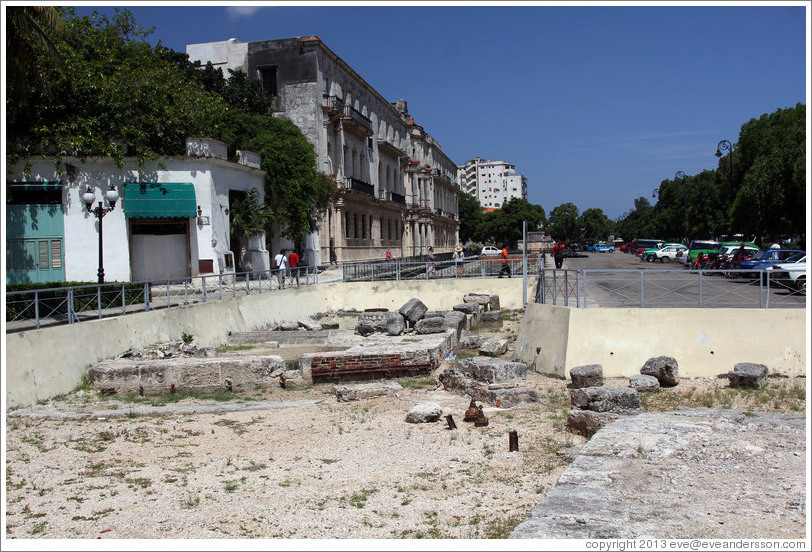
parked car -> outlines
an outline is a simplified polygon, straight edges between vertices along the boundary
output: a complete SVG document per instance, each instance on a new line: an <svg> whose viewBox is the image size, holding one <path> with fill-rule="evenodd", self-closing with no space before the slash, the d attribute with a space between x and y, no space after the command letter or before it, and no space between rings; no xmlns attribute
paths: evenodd
<svg viewBox="0 0 812 552"><path fill-rule="evenodd" d="M742 272L741 275L745 277L756 277L760 271L764 270L771 266L781 263L790 262L790 258L799 259L805 255L805 251L786 249L767 249L759 251L751 260L745 260L740 263L741 270L751 270L754 272Z"/></svg>
<svg viewBox="0 0 812 552"><path fill-rule="evenodd" d="M687 253L678 258L679 261L687 266L690 266L692 262L696 260L697 256L701 255L708 255L712 253L716 253L721 245L720 241L708 240L692 240L688 247Z"/></svg>
<svg viewBox="0 0 812 552"><path fill-rule="evenodd" d="M496 256L500 255L501 251L501 250L493 246L484 246L480 252L480 256Z"/></svg>
<svg viewBox="0 0 812 552"><path fill-rule="evenodd" d="M614 252L615 247L604 242L598 242L600 243L591 245L586 249L590 252Z"/></svg>
<svg viewBox="0 0 812 552"><path fill-rule="evenodd" d="M804 295L806 294L806 255L804 254L795 258L795 256L788 258L786 263L779 263L767 268L770 273L770 282L774 281L780 285L795 289Z"/></svg>
<svg viewBox="0 0 812 552"><path fill-rule="evenodd" d="M646 249L641 255L641 259L649 262L653 262L657 260L664 263L676 260L678 253L686 251L688 247L680 243L666 243L660 248L656 248Z"/></svg>
<svg viewBox="0 0 812 552"><path fill-rule="evenodd" d="M646 249L653 248L661 248L665 243L661 240L653 239L649 239L637 238L632 241L632 245L628 252L638 255L642 254Z"/></svg>

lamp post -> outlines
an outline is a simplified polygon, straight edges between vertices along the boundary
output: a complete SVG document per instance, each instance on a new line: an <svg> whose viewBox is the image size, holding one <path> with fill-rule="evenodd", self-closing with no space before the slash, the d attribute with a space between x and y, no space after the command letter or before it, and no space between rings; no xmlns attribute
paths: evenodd
<svg viewBox="0 0 812 552"><path fill-rule="evenodd" d="M731 203L733 199L733 193L732 189L733 183L733 159L732 155L734 150L732 144L727 140L723 140L718 143L717 148L715 155L720 158L724 155L721 153L726 151L730 153L728 157L729 161L730 172L729 185L729 190Z"/></svg>
<svg viewBox="0 0 812 552"><path fill-rule="evenodd" d="M683 230L684 238L687 238L687 211L686 188L686 180L687 178L684 172L680 170L675 173L675 181L681 181L683 190Z"/></svg>
<svg viewBox="0 0 812 552"><path fill-rule="evenodd" d="M103 202L99 201L97 207L93 208L92 206L96 198L94 190L89 185L82 197L82 199L88 212L96 216L99 224L99 241L98 252L99 256L98 267L98 284L104 283L103 254L103 217L108 213L114 210L115 205L119 198L119 194L114 185L111 185L109 190L105 192L105 197L110 206L109 208L104 208Z"/></svg>

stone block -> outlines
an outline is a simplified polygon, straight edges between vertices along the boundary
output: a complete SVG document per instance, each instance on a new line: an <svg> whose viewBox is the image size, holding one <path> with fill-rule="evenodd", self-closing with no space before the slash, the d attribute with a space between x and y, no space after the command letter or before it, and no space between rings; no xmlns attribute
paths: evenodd
<svg viewBox="0 0 812 552"><path fill-rule="evenodd" d="M571 384L572 388L598 387L603 385L604 381L603 369L601 363L575 367L570 370Z"/></svg>
<svg viewBox="0 0 812 552"><path fill-rule="evenodd" d="M483 307L477 303L466 303L458 304L453 306L453 310L461 312L467 314L477 314L483 311Z"/></svg>
<svg viewBox="0 0 812 552"><path fill-rule="evenodd" d="M441 416L443 411L441 406L434 402L423 402L425 403L420 403L413 407L408 413L405 421L408 423L425 423L436 422Z"/></svg>
<svg viewBox="0 0 812 552"><path fill-rule="evenodd" d="M640 410L639 396L637 390L628 387L602 386L600 387L592 387L570 390L571 404L577 409L601 412L636 413Z"/></svg>
<svg viewBox="0 0 812 552"><path fill-rule="evenodd" d="M412 325L422 318L428 309L418 298L412 298L397 311Z"/></svg>
<svg viewBox="0 0 812 552"><path fill-rule="evenodd" d="M207 358L181 358L157 360L111 360L103 361L91 367L88 374L93 389L111 389L118 394L141 393L151 395L169 393L175 391L213 391L226 388L236 392L279 386L279 376L287 371L286 363L282 357L274 355L262 356L221 357Z"/></svg>
<svg viewBox="0 0 812 552"><path fill-rule="evenodd" d="M651 392L658 391L660 387L659 381L653 376L641 374L630 377L630 387L635 389L639 392Z"/></svg>
<svg viewBox="0 0 812 552"><path fill-rule="evenodd" d="M480 335L474 334L470 334L472 335L467 335L460 340L460 347L467 349L479 349L482 343L482 339Z"/></svg>
<svg viewBox="0 0 812 552"><path fill-rule="evenodd" d="M746 363L738 363L734 366L734 370L728 373L729 387L761 389L766 385L768 370L765 365L745 362Z"/></svg>
<svg viewBox="0 0 812 552"><path fill-rule="evenodd" d="M446 323L445 317L438 317L424 318L416 322L415 327L415 332L418 334L427 334L440 333L444 332L448 329Z"/></svg>
<svg viewBox="0 0 812 552"><path fill-rule="evenodd" d="M482 322L501 322L503 319L501 311L497 310L498 311L486 311L482 313L482 319L481 317Z"/></svg>
<svg viewBox="0 0 812 552"><path fill-rule="evenodd" d="M404 389L398 382L374 382L374 383L347 385L336 385L335 390L338 402L344 402L367 399L382 396L395 396L398 392Z"/></svg>
<svg viewBox="0 0 812 552"><path fill-rule="evenodd" d="M671 387L676 386L679 382L679 375L678 362L672 357L664 356L660 356L648 359L644 365L640 370L640 374L653 376L658 379L661 386L666 387Z"/></svg>
<svg viewBox="0 0 812 552"><path fill-rule="evenodd" d="M311 317L303 317L298 320L298 325L306 330L311 331L320 331L324 328L321 323Z"/></svg>
<svg viewBox="0 0 812 552"><path fill-rule="evenodd" d="M492 358L474 357L457 361L457 366L461 373L470 378L486 384L501 383L513 383L526 380L527 376L527 364L520 362L511 362Z"/></svg>
<svg viewBox="0 0 812 552"><path fill-rule="evenodd" d="M493 337L485 340L481 345L479 351L480 355L493 356L500 356L506 353L508 349L509 340L504 338Z"/></svg>
<svg viewBox="0 0 812 552"><path fill-rule="evenodd" d="M568 418L566 424L566 429L571 432L583 436L590 437L600 429L605 426L617 420L619 415L613 412L597 412L586 410L574 409L569 412Z"/></svg>

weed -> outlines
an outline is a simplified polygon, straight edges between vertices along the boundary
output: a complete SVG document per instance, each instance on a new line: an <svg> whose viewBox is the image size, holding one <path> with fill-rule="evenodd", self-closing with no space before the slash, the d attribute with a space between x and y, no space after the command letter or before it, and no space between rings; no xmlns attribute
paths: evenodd
<svg viewBox="0 0 812 552"><path fill-rule="evenodd" d="M29 532L32 535L37 535L45 532L46 528L48 524L46 521L44 521L34 525Z"/></svg>
<svg viewBox="0 0 812 552"><path fill-rule="evenodd" d="M188 493L184 499L181 504L181 509L190 509L199 506L200 502L200 496L195 494Z"/></svg>
<svg viewBox="0 0 812 552"><path fill-rule="evenodd" d="M181 337L182 340L184 344L188 345L194 340L194 336L185 332L182 332Z"/></svg>

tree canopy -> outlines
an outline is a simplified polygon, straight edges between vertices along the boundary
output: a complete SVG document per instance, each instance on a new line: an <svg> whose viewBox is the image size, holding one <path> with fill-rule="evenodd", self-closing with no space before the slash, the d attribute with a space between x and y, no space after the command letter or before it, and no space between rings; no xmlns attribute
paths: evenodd
<svg viewBox="0 0 812 552"><path fill-rule="evenodd" d="M316 155L312 146L292 122L278 119L268 113L272 100L258 82L249 80L242 72L231 72L226 79L220 69L189 62L187 55L167 49L159 43L153 47L145 39L153 32L138 25L130 11L116 9L112 20L95 12L92 16L77 17L72 8L58 8L69 32L64 40L54 43L64 63L64 72L42 55L38 58L50 85L51 95L31 83L25 84L30 108L24 109L10 97L7 106L9 114L7 150L9 163L50 151L85 159L90 156L111 157L121 168L127 155L136 155L140 166L161 156L185 154L186 137L211 137L227 143L232 157L236 148L247 148L262 156L262 165L266 172L265 197L275 222L290 239L297 241L317 228L323 211L328 205L335 187L329 178L316 170Z"/></svg>

